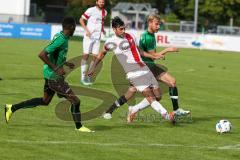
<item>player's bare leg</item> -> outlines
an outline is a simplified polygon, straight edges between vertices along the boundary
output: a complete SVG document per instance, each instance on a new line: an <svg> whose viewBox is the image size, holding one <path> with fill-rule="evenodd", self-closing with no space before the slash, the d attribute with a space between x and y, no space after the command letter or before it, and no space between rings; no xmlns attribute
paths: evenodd
<svg viewBox="0 0 240 160"><path fill-rule="evenodd" d="M92 67L94 63L97 58L97 55L93 54L89 67L90 69ZM87 76L86 79L88 84L91 85L92 85L92 81L91 77Z"/></svg>
<svg viewBox="0 0 240 160"><path fill-rule="evenodd" d="M186 110L184 110L181 108L179 108L178 99L178 92L176 84L176 79L167 72L165 72L161 74L156 78L161 81L167 85L169 86L169 95L172 101L173 109L176 115L180 116L184 116L185 115L190 114L190 111Z"/></svg>

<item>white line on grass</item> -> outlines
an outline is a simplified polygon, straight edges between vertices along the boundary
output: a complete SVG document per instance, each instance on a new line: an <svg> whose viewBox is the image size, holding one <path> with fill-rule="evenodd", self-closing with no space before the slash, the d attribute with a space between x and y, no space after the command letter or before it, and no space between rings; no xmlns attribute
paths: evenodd
<svg viewBox="0 0 240 160"><path fill-rule="evenodd" d="M174 144L162 144L156 143L144 144L124 143L98 143L90 142L72 141L40 141L22 140L0 140L0 143L9 143L28 144L45 144L49 145L62 144L77 144L86 145L105 146L125 146L146 147L150 147L169 148L190 148L203 149L207 149L224 150L240 150L240 144L231 145L223 146L208 146L192 145Z"/></svg>

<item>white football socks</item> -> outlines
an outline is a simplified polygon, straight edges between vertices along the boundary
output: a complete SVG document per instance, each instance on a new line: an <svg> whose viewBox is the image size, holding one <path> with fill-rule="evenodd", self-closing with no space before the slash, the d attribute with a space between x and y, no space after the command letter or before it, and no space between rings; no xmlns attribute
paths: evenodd
<svg viewBox="0 0 240 160"><path fill-rule="evenodd" d="M131 107L133 108L131 108L134 113L139 111L140 110L144 109L148 106L150 105L150 104L146 98L145 97L142 101L134 106Z"/></svg>
<svg viewBox="0 0 240 160"><path fill-rule="evenodd" d="M157 101L153 101L151 104L151 107L157 112L161 114L164 119L169 119L168 113L166 109Z"/></svg>
<svg viewBox="0 0 240 160"><path fill-rule="evenodd" d="M161 114L164 118L165 120L166 118L169 119L165 116L169 114L168 113L166 109L157 101L153 101L151 104L151 107L157 112ZM131 107L131 111L135 113L139 111L140 110L142 110L149 106L150 104L146 98L145 97L142 101L134 106Z"/></svg>
<svg viewBox="0 0 240 160"><path fill-rule="evenodd" d="M81 79L84 80L86 75L84 74L86 74L87 66L87 61L83 59L81 61Z"/></svg>

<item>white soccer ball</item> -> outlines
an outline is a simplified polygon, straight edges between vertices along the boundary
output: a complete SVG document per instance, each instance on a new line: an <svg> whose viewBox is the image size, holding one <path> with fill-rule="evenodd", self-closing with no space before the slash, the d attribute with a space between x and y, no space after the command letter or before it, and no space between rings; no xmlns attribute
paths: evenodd
<svg viewBox="0 0 240 160"><path fill-rule="evenodd" d="M232 127L231 123L227 120L220 120L216 125L216 131L219 133L225 133L230 132Z"/></svg>

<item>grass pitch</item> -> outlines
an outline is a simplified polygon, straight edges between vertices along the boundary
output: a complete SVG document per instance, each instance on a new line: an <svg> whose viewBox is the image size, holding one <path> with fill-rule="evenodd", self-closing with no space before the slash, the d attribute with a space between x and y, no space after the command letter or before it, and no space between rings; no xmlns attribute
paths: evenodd
<svg viewBox="0 0 240 160"><path fill-rule="evenodd" d="M195 159L208 160L240 160L240 144L239 140L240 130L239 116L240 110L239 103L240 87L239 83L240 75L240 54L229 52L209 51L203 50L181 49L179 54L168 54L165 61L158 61L168 67L169 72L177 79L181 108L192 110L192 122L185 121L174 126L167 122L163 122L155 118L159 116L150 108L141 112L142 119L138 120L129 125L126 122L125 117L127 110L126 104L113 114L113 119L109 121L99 118L84 122L85 125L97 132L93 133L76 133L73 122L68 122L58 119L55 113L55 107L59 100L56 96L48 107L39 107L32 109L28 109L20 110L13 114L11 121L7 126L3 117L0 123L0 159L22 159L26 160L39 159L51 159L64 160L68 159L79 160L107 159L116 160L130 160L134 159L139 160L191 160ZM48 42L42 41L7 39L0 39L0 86L0 111L2 116L4 110L3 105L6 103L16 103L34 97L41 97L43 92L42 63L37 55ZM104 60L103 67L94 85L90 87L110 93L118 97L118 95L111 82L111 64L112 56L108 55ZM228 119L233 125L232 133L219 135L215 131L215 123L221 119ZM82 102L81 109L84 112L95 108L100 102L98 99L88 97L83 95L79 95ZM82 49L82 42L76 41L71 41L69 45L69 59L81 55ZM73 72L68 78L69 83L83 87L79 84L80 78L80 69ZM172 110L171 101L165 93L161 102L168 110ZM154 118L148 118L149 115Z"/></svg>

